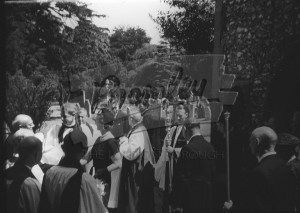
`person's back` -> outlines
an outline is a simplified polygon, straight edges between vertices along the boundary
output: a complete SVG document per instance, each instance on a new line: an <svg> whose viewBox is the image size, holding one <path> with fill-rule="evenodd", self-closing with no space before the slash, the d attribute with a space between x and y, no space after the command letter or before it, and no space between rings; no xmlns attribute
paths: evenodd
<svg viewBox="0 0 300 213"><path fill-rule="evenodd" d="M81 163L80 165L80 160L88 149L88 144L86 135L81 130L75 130L65 136L62 148L65 153L65 155L60 161L58 165L52 167L45 173L42 187L41 200L39 210L40 213L55 212L105 212L106 210L101 200L100 191L98 190L96 181L88 174L84 172Z"/></svg>
<svg viewBox="0 0 300 213"><path fill-rule="evenodd" d="M41 183L40 183L32 170L33 167L40 161L42 153L42 144L40 140L33 136L29 136L24 138L21 142L18 147L19 155L20 155L14 166L6 170L7 201L7 212L11 213L26 212L36 213L38 208L40 197L41 187Z"/></svg>
<svg viewBox="0 0 300 213"><path fill-rule="evenodd" d="M297 189L296 196L296 212L300 212L300 160L298 155L298 158L295 159L291 161L288 165L290 169L291 169L293 173L296 178L297 186L296 191Z"/></svg>
<svg viewBox="0 0 300 213"><path fill-rule="evenodd" d="M39 201L40 197L41 185L32 173L29 168L24 165L16 163L13 167L11 167L6 171L7 185L7 213L27 212L25 211L32 212L32 213L37 212L37 208Z"/></svg>
<svg viewBox="0 0 300 213"><path fill-rule="evenodd" d="M184 146L181 151L179 160L178 160L180 180L182 181L182 192L180 196L183 208L183 212L188 213L195 212L207 212L212 210L212 181L215 171L215 154L213 146L208 142L204 139L200 132L200 126L197 120L190 119L189 123L186 126L187 131L187 136L190 138L188 144Z"/></svg>
<svg viewBox="0 0 300 213"><path fill-rule="evenodd" d="M252 178L254 179L252 183L256 186L250 187L253 189L256 196L256 201L254 206L254 210L273 212L275 211L286 212L293 212L294 208L294 204L295 180L292 173L285 163L282 159L275 155L270 155L263 159L259 165L254 169Z"/></svg>
<svg viewBox="0 0 300 213"><path fill-rule="evenodd" d="M212 144L211 144L205 140L203 136L196 136L188 144L184 146L181 153L182 157L190 161L191 162L190 169L190 177L193 178L201 177L205 180L211 181L213 177L215 170L215 162L214 160L216 156Z"/></svg>
<svg viewBox="0 0 300 213"><path fill-rule="evenodd" d="M45 183L42 190L45 190L49 201L49 207L48 212L60 212L62 208L70 209L70 206L75 206L78 208L78 212L106 212L105 208L101 201L100 192L97 188L97 184L95 179L87 173L81 171L76 168L67 167L63 166L54 166L46 172L44 180ZM63 208L62 205L68 206ZM76 200L80 202L75 203ZM63 200L66 203L62 203Z"/></svg>
<svg viewBox="0 0 300 213"><path fill-rule="evenodd" d="M247 205L245 205L245 210L249 211L270 212L276 211L285 212L294 212L295 206L296 181L291 171L287 166L285 161L277 156L275 149L276 145L278 142L278 136L270 127L259 127L254 130L250 138L250 148L253 154L257 158L259 163L250 175L250 181L246 199Z"/></svg>

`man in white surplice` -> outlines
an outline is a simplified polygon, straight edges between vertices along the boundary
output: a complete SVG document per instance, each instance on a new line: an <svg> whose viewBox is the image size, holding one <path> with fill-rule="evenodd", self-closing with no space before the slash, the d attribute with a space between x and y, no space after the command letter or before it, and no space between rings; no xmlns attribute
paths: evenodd
<svg viewBox="0 0 300 213"><path fill-rule="evenodd" d="M154 201L153 186L154 182L153 165L155 162L153 150L149 138L148 133L142 122L142 117L141 113L137 107L134 106L129 109L129 123L132 128L129 132L127 137L120 137L120 152L123 156L119 190L118 209L118 213L150 213L154 212Z"/></svg>

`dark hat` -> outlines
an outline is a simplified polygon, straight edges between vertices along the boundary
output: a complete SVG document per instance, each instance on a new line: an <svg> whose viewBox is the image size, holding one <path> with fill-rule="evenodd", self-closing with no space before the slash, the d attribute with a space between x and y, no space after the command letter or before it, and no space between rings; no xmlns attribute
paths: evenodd
<svg viewBox="0 0 300 213"><path fill-rule="evenodd" d="M114 117L113 113L106 108L102 108L104 109L101 109L100 115L102 115L103 120L103 124L111 124L109 123L113 124L114 118Z"/></svg>
<svg viewBox="0 0 300 213"><path fill-rule="evenodd" d="M279 134L278 135L278 143L276 144L280 145L284 145L288 146L299 145L300 143L300 139L297 137L291 134L287 133L281 133Z"/></svg>
<svg viewBox="0 0 300 213"><path fill-rule="evenodd" d="M83 147L87 148L88 146L87 136L80 130L79 129L75 129L67 135L64 140L64 143L72 143L74 145L81 143Z"/></svg>

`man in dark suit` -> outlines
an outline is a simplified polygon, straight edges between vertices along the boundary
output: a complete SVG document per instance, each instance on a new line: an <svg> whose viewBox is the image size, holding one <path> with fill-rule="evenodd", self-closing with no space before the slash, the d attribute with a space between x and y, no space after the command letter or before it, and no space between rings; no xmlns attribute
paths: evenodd
<svg viewBox="0 0 300 213"><path fill-rule="evenodd" d="M296 180L291 171L288 167L283 159L279 157L275 151L275 148L278 141L278 136L271 128L264 126L255 129L252 133L250 139L250 147L251 153L255 156L258 161L258 165L253 170L250 174L249 178L246 182L247 188L246 187L242 196L242 201L234 203L233 201L225 202L224 207L225 210L237 211L264 212L295 212L295 206Z"/></svg>
<svg viewBox="0 0 300 213"><path fill-rule="evenodd" d="M258 212L294 212L295 208L295 195L296 183L292 173L289 169L284 161L277 156L275 149L278 139L276 134L270 127L259 127L253 131L250 140L250 148L253 155L255 155L259 163L252 173L249 186L249 197L247 201L246 210Z"/></svg>
<svg viewBox="0 0 300 213"><path fill-rule="evenodd" d="M39 139L34 136L30 136L23 138L18 147L19 158L18 159L13 166L6 170L7 201L7 212L15 213L22 212L29 212L36 213L38 208L40 197L41 188L41 184L38 179L35 172L33 171L33 167L40 162L42 155L42 143Z"/></svg>
<svg viewBox="0 0 300 213"><path fill-rule="evenodd" d="M215 172L215 152L213 146L208 142L203 137L200 132L200 122L194 119L190 119L186 127L186 133L189 139L187 145L183 146L181 151L180 156L178 161L183 190L182 198L183 202L183 212L186 213L207 212L212 210L212 180L214 176Z"/></svg>
<svg viewBox="0 0 300 213"><path fill-rule="evenodd" d="M259 127L254 130L250 138L250 147L252 154L256 156L259 164L253 171L251 176L249 192L250 197L249 198L250 203L248 205L250 210L262 212L273 212L277 211L284 212L293 212L295 207L295 195L296 183L292 173L286 165L284 161L277 156L275 149L278 139L276 134L270 127Z"/></svg>

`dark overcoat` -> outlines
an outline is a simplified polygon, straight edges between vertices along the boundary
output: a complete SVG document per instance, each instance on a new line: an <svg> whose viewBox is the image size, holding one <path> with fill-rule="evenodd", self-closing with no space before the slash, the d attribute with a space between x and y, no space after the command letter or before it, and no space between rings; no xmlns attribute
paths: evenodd
<svg viewBox="0 0 300 213"><path fill-rule="evenodd" d="M207 212L212 210L212 182L215 172L215 158L216 158L213 146L208 142L207 142L202 135L198 135L191 138L191 139L187 145L183 146L178 163L183 190L182 188L183 213L203 212Z"/></svg>

